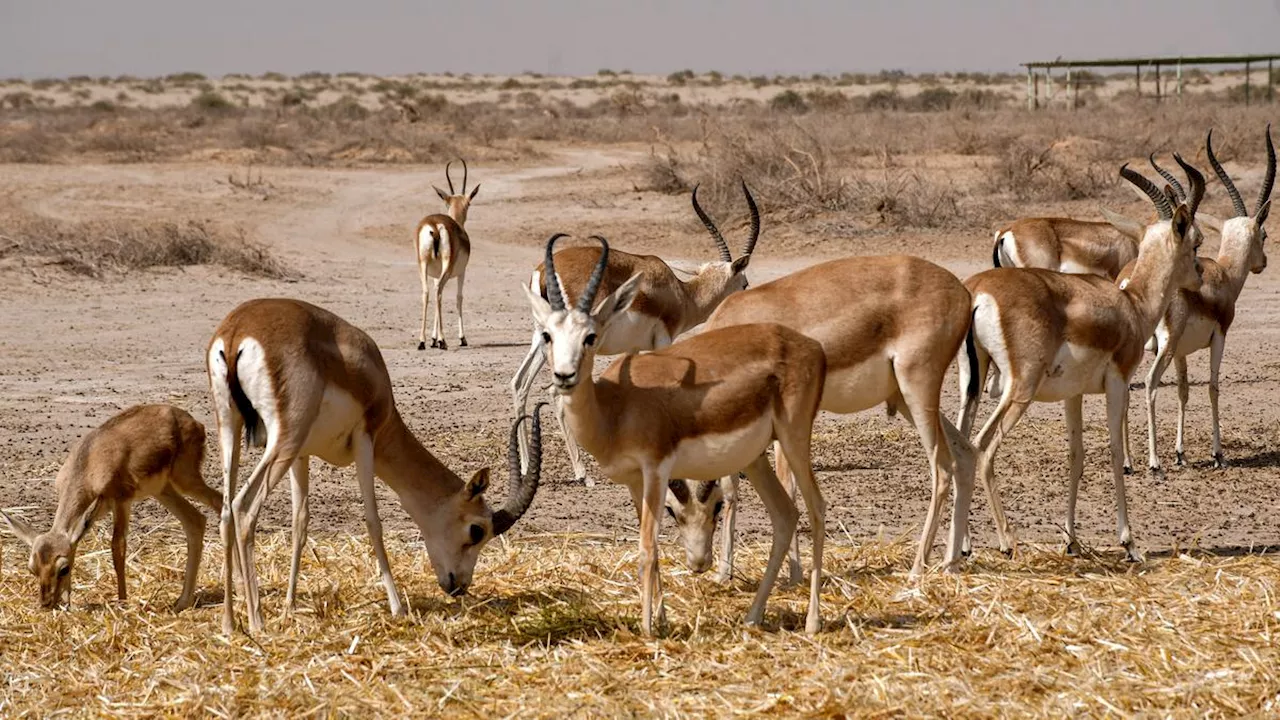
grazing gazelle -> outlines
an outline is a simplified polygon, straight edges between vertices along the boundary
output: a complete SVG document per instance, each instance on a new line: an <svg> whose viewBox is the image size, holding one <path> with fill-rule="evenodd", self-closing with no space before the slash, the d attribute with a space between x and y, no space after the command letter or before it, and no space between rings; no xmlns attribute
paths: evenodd
<svg viewBox="0 0 1280 720"><path fill-rule="evenodd" d="M681 280L666 262L655 256L636 255L614 250L609 253L600 291L605 294L613 292L630 278L637 277L635 300L600 338L596 346L596 354L605 356L659 349L670 345L677 336L702 323L726 297L747 287L746 270L760 233L760 216L755 202L744 181L742 187L751 217L751 231L738 258L734 259L722 234L698 203L697 186L692 193L691 200L694 210L713 239L719 252L719 260L700 265L689 280ZM557 254L555 267L566 302L573 303L582 293L603 251L593 246L564 248ZM529 349L510 384L517 418L523 414L536 377L546 360L541 329L535 327ZM564 421L564 416L557 403L556 412L573 467L575 481L594 486L594 480L587 475L578 447ZM544 262L536 268L530 281L542 297L547 298L547 275ZM522 463L527 463L526 438L522 432Z"/></svg>
<svg viewBox="0 0 1280 720"><path fill-rule="evenodd" d="M1183 290L1175 295L1156 329L1152 344L1157 355L1150 367L1146 381L1149 463L1150 471L1159 474L1161 467L1156 448L1155 394L1161 377L1172 361L1176 368L1179 403L1176 443L1176 464L1185 465L1184 440L1186 406L1189 396L1186 357L1208 347L1210 351L1209 397L1211 412L1213 465L1219 468L1224 467L1219 428L1219 374L1227 333L1234 318L1237 301L1249 274L1262 272L1268 264L1264 246L1266 233L1263 227L1269 212L1269 200L1276 172L1276 157L1269 126L1266 133L1267 167L1252 218L1234 184L1214 154L1211 146L1212 130L1206 138L1206 152L1210 163L1232 201L1234 216L1220 223L1220 247L1217 259L1199 258L1203 271L1203 285L1197 290ZM1194 191L1188 202L1193 214L1201 198ZM1195 171L1174 155L1189 175ZM1171 182L1176 193L1187 199L1180 186ZM1121 275L1122 282L1134 268L1129 267Z"/></svg>
<svg viewBox="0 0 1280 720"><path fill-rule="evenodd" d="M989 497L1002 551L1012 553L1013 543L994 481L994 459L1003 437L1014 428L1032 402L1064 402L1069 444L1070 469L1066 529L1069 553L1079 551L1075 535L1075 502L1084 462L1082 404L1083 394L1106 394L1119 539L1130 560L1138 559L1127 517L1121 428L1128 403L1129 381L1143 353L1143 347L1178 289L1194 290L1200 284L1200 271L1190 234L1193 217L1184 203L1174 211L1165 193L1126 165L1121 168L1121 175L1144 191L1157 207L1159 220L1146 228L1131 280L1122 288L1108 279L1091 275L1071 275L1041 269L1001 268L982 272L965 281L973 297L973 335L980 378L993 362L1005 378L999 404L977 437L978 469ZM972 428L978 398L969 363L958 357L963 404L959 426L967 437Z"/></svg>
<svg viewBox="0 0 1280 720"><path fill-rule="evenodd" d="M2 514L12 532L30 548L29 570L39 581L41 606L51 609L64 599L70 603L71 573L79 542L93 522L110 511L115 515L111 546L119 600L126 599L125 562L129 524L133 503L153 496L180 520L187 540L187 556L182 591L174 607L179 611L192 606L204 539L206 517L184 498L192 497L219 513L223 507L222 496L206 485L200 473L204 455L205 427L185 411L169 405L140 405L125 410L78 440L55 478L57 508L51 530L39 534L19 518Z"/></svg>
<svg viewBox="0 0 1280 720"><path fill-rule="evenodd" d="M886 402L891 414L899 410L916 428L928 459L932 494L912 572L918 574L924 571L948 491L954 479L956 495L945 567L954 568L959 558L974 480L973 448L940 412L940 394L949 365L964 343L970 324L970 294L958 278L944 268L911 256L849 257L815 265L727 298L707 322L709 328L722 328L743 323L773 322L785 325L821 342L827 359L827 374L820 409L841 414L854 413ZM719 579L726 582L731 576L737 477L732 476L727 487L675 481L667 503L695 572L709 568L711 542L720 508L726 506ZM793 549L791 566L793 581L799 577L798 550ZM790 476L779 462L778 476L786 483Z"/></svg>
<svg viewBox="0 0 1280 720"><path fill-rule="evenodd" d="M437 187L432 187L446 204L448 214L431 214L419 221L415 236L415 245L422 290L422 319L419 350L425 350L430 296L434 293L435 307L431 348L447 349L443 331L442 297L444 286L450 278L456 280L456 308L458 315L459 346L467 346L462 310L465 276L471 250L469 236L464 228L470 203L481 188L478 184L467 194L467 163L462 160L464 174L461 191L456 194L449 171L451 162L446 164L446 176L449 186L448 194Z"/></svg>
<svg viewBox="0 0 1280 720"><path fill-rule="evenodd" d="M673 476L706 481L745 470L769 511L774 531L768 564L746 621L757 625L797 525L798 511L768 465L766 451L772 440L778 440L805 499L813 531L813 570L806 630L815 633L821 626L818 607L825 505L813 479L809 450L812 426L822 392L826 361L819 343L778 324L754 324L706 331L662 349L620 356L596 381L591 377L597 342L635 299L640 277L630 278L598 303L594 303L608 264L608 242L599 237L601 256L576 304L567 306L564 290L555 279L554 235L546 244L547 298L543 298L534 285L524 287L543 338L556 391L561 394L569 428L610 479L629 488L640 522L642 629L648 635L662 615L658 546L658 530L669 482Z"/></svg>
<svg viewBox="0 0 1280 720"><path fill-rule="evenodd" d="M465 593L480 550L488 540L508 530L527 510L537 489L540 467L540 432L535 408L532 461L528 474L521 478L514 449L519 420L512 429L510 491L503 507L492 512L481 495L489 485L489 468L480 469L466 482L435 458L408 430L395 405L389 375L378 347L367 334L326 310L296 299L259 299L246 302L231 311L215 330L207 352L207 367L219 430L225 480L221 530L225 554L223 631L234 630L231 571L234 549L243 574L250 631L262 629L253 556L255 523L262 502L287 471L291 477L293 508L293 544L286 607L294 607L299 564L308 524L309 459L314 455L335 466L355 465L370 538L392 614L401 616L405 611L389 567L375 495L374 476L386 482L420 530L440 587L451 596ZM242 428L249 446L264 446L263 456L238 494L236 490Z"/></svg>

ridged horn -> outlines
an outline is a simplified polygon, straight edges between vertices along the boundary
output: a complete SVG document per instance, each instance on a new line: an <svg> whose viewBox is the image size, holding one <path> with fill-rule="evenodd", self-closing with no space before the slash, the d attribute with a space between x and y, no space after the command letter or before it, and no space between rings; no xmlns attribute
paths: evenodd
<svg viewBox="0 0 1280 720"><path fill-rule="evenodd" d="M1263 184L1260 189L1256 208L1254 214L1255 218L1261 211L1263 206L1270 197L1274 184L1276 169L1276 154L1274 146L1272 142L1270 130L1271 126L1269 122L1266 132L1266 140L1268 160L1267 168Z"/></svg>
<svg viewBox="0 0 1280 720"><path fill-rule="evenodd" d="M536 405L531 416L523 416L515 421L512 427L509 439L508 457L509 469L509 487L507 499L502 507L493 513L492 519L494 536L501 535L511 528L525 513L532 503L540 482L541 458L541 448L540 409L548 403L543 402ZM518 438L519 429L522 421L532 418L532 435L529 448L530 458L527 473L522 477L520 471L520 456Z"/></svg>
<svg viewBox="0 0 1280 720"><path fill-rule="evenodd" d="M544 271L547 290L547 299L553 311L562 311L566 309L563 290L554 266L554 246L557 240L569 235L565 233L556 233L547 240L544 264Z"/></svg>
<svg viewBox="0 0 1280 720"><path fill-rule="evenodd" d="M1187 203L1190 214L1194 216L1204 196L1206 188L1206 181L1204 175L1184 160L1176 151L1173 157L1186 175L1191 185L1191 191L1189 197L1183 192L1183 200Z"/></svg>
<svg viewBox="0 0 1280 720"><path fill-rule="evenodd" d="M733 259L727 243L719 230L711 219L703 209L699 203L698 198L698 193L699 185L695 185L692 191L692 205L698 217L711 236L717 247L722 261L727 263L732 262Z"/></svg>
<svg viewBox="0 0 1280 720"><path fill-rule="evenodd" d="M594 235L589 238L598 241L602 244L601 255L578 302L577 309L586 314L590 314L607 266L609 251L608 241L603 237L598 235Z"/></svg>
<svg viewBox="0 0 1280 720"><path fill-rule="evenodd" d="M1247 209L1237 189L1224 169L1217 159L1212 148L1212 129L1210 129L1206 138L1206 152L1211 166L1226 190L1232 202L1235 214L1233 217L1247 216Z"/></svg>
<svg viewBox="0 0 1280 720"><path fill-rule="evenodd" d="M451 195L456 195L456 194L450 173L450 169L452 161L446 162L446 177Z"/></svg>
<svg viewBox="0 0 1280 720"><path fill-rule="evenodd" d="M465 159L459 159L463 166L464 176L462 182L461 194L465 195L467 191L468 177L468 168Z"/></svg>
<svg viewBox="0 0 1280 720"><path fill-rule="evenodd" d="M1149 154L1149 161L1154 170L1172 187L1179 202L1186 202L1188 198L1186 191L1173 174L1160 167L1155 159L1155 153Z"/></svg>
<svg viewBox="0 0 1280 720"><path fill-rule="evenodd" d="M1129 168L1127 163L1120 168L1120 175L1141 190L1151 199L1155 206L1160 220L1172 220L1173 212L1169 199L1154 183L1144 176Z"/></svg>
<svg viewBox="0 0 1280 720"><path fill-rule="evenodd" d="M750 212L751 220L751 233L744 246L742 255L747 256L751 255L759 237L761 225L759 212L755 201L744 180L741 180L741 186Z"/></svg>

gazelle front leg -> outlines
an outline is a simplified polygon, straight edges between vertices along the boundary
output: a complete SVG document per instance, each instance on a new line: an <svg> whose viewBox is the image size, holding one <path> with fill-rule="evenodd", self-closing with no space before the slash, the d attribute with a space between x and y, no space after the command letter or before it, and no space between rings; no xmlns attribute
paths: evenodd
<svg viewBox="0 0 1280 720"><path fill-rule="evenodd" d="M1213 466L1218 469L1222 469L1226 467L1224 456L1222 451L1219 420L1219 373L1225 347L1225 335L1220 332L1214 332L1210 340L1210 364L1209 395L1211 411Z"/></svg>
<svg viewBox="0 0 1280 720"><path fill-rule="evenodd" d="M638 505L640 516L640 570L642 611L641 622L642 633L650 637L654 634L655 618L660 626L665 620L660 575L658 539L659 523L665 503L668 477L657 468L645 468L641 488L641 497Z"/></svg>
<svg viewBox="0 0 1280 720"><path fill-rule="evenodd" d="M1117 373L1109 372L1106 381L1106 394L1111 461L1116 505L1118 537L1126 552L1126 559L1131 562L1139 562L1141 558L1135 547L1128 519L1126 493L1123 469L1123 451L1120 440L1120 432L1124 414L1128 408L1128 380Z"/></svg>
<svg viewBox="0 0 1280 720"><path fill-rule="evenodd" d="M465 334L465 326L463 318L463 301L465 273L459 273L456 278L456 307L458 319L459 347L467 347L467 342Z"/></svg>
<svg viewBox="0 0 1280 720"><path fill-rule="evenodd" d="M1068 437L1069 459L1069 478L1065 527L1066 537L1066 554L1073 556L1080 555L1081 547L1077 539L1075 525L1077 497L1084 466L1082 394L1064 401L1064 412Z"/></svg>
<svg viewBox="0 0 1280 720"><path fill-rule="evenodd" d="M127 540L131 512L130 503L126 501L117 501L114 508L113 527L111 546L113 564L117 582L117 594L120 601L127 600L126 576Z"/></svg>
<svg viewBox="0 0 1280 720"><path fill-rule="evenodd" d="M739 481L744 476L740 473L736 473L721 480L724 497L724 504L721 537L721 547L719 565L715 581L722 584L731 583L733 571L733 551L735 539L735 527L738 501Z"/></svg>
<svg viewBox="0 0 1280 720"><path fill-rule="evenodd" d="M588 476L579 446L567 422L566 410L563 405L563 398L553 386L550 391L551 396L550 401L554 409L557 421L566 445L566 450L569 455L574 474L575 482L580 482L588 488L596 486L595 480Z"/></svg>
<svg viewBox="0 0 1280 720"><path fill-rule="evenodd" d="M375 491L374 456L374 448L372 439L366 432L362 431L354 434L356 462L356 470L364 507L366 523L373 549L392 615L398 617L406 614L389 566L389 562L383 540L382 527L378 513Z"/></svg>
<svg viewBox="0 0 1280 720"><path fill-rule="evenodd" d="M1156 446L1157 440L1156 405L1158 386L1162 376L1174 358L1172 350L1173 344L1163 337L1164 342L1159 343L1159 349L1150 367L1147 375L1145 392L1147 404L1149 467L1151 474L1160 474L1162 470ZM1127 411L1125 424L1127 428Z"/></svg>
<svg viewBox="0 0 1280 720"><path fill-rule="evenodd" d="M768 597L780 571L781 565L795 534L799 514L794 502L790 499L782 485L769 466L767 455L763 453L744 470L751 483L761 498L769 514L773 531L771 549L764 575L746 619L747 625L759 625L762 621Z"/></svg>
<svg viewBox="0 0 1280 720"><path fill-rule="evenodd" d="M309 521L309 456L302 455L295 460L290 470L292 513L292 554L286 600L286 613L292 613L296 606L296 592L301 558L306 541Z"/></svg>
<svg viewBox="0 0 1280 720"><path fill-rule="evenodd" d="M1186 409L1189 399L1189 384L1187 368L1187 362L1185 357L1175 357L1174 361L1178 390L1179 405L1176 435L1176 464L1181 467L1186 465L1184 446L1184 437L1186 414Z"/></svg>
<svg viewBox="0 0 1280 720"><path fill-rule="evenodd" d="M791 470L789 461L779 442L774 441L775 475L782 483L785 488L792 503L796 502L797 482ZM798 533L793 538L788 556L789 576L788 585L800 584L804 579L803 567L800 561L800 547Z"/></svg>

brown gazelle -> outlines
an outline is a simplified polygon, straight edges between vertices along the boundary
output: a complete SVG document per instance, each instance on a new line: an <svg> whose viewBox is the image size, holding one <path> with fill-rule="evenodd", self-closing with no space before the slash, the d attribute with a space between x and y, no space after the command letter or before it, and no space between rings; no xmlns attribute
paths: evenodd
<svg viewBox="0 0 1280 720"><path fill-rule="evenodd" d="M207 366L218 425L225 481L221 531L226 555L223 630L229 634L234 628L231 570L234 551L242 569L250 630L262 628L256 573L253 562L255 524L262 502L287 471L291 477L293 508L293 546L286 606L294 607L299 565L308 522L309 458L314 455L335 466L355 465L370 538L392 614L401 616L405 611L388 564L375 495L374 476L388 484L421 532L440 587L453 596L468 588L479 551L488 540L508 530L527 510L537 489L540 465L540 433L536 412L533 422L533 457L529 472L521 478L515 437L520 421L512 428L510 492L503 507L491 512L482 495L489 483L489 468L480 469L466 482L437 460L408 430L396 407L387 370L378 347L367 334L322 308L290 298L250 300L232 310L216 328L207 352ZM249 446L264 446L263 455L244 486L236 492L242 428Z"/></svg>
<svg viewBox="0 0 1280 720"><path fill-rule="evenodd" d="M69 604L72 571L78 544L93 522L110 511L115 515L111 546L119 600L126 599L126 560L127 538L133 503L153 496L180 520L186 537L187 555L183 586L174 610L181 610L192 606L202 552L206 522L204 515L184 498L191 497L220 513L223 505L221 496L204 482L201 474L206 428L181 409L168 405L142 405L127 409L85 435L72 447L55 480L57 508L51 530L39 534L17 517L2 515L15 535L30 547L29 571L38 579L41 606L51 609L64 600Z"/></svg>
<svg viewBox="0 0 1280 720"><path fill-rule="evenodd" d="M1178 289L1195 289L1201 283L1194 242L1188 238L1193 219L1185 203L1174 209L1165 193L1126 165L1120 175L1142 189L1156 205L1160 220L1147 227L1132 278L1123 289L1108 279L1090 275L1069 275L1042 269L1002 268L982 272L965 281L973 297L973 334L980 377L993 362L1005 377L1000 401L975 441L978 457L977 467L989 497L1002 551L1012 553L1013 543L994 481L994 459L1003 437L1014 428L1032 402L1064 402L1069 443L1070 471L1066 529L1069 552L1078 552L1074 523L1076 495L1083 470L1082 395L1105 393L1119 538L1130 560L1139 559L1127 517L1121 429L1128 402L1129 381L1142 355L1143 347ZM960 359L960 385L964 401L959 428L967 436L972 427L978 399L969 364Z"/></svg>
<svg viewBox="0 0 1280 720"><path fill-rule="evenodd" d="M746 270L760 234L760 220L758 208L746 184L741 184L750 214L751 232L738 258L734 259L721 232L699 204L697 187L692 191L691 201L695 211L716 244L720 260L702 264L688 280L681 280L666 262L655 256L644 256L611 250L599 292L610 294L631 277L637 277L635 300L612 324L596 345L596 354L606 356L664 348L685 331L702 323L726 297L747 287ZM557 253L555 268L567 302L572 303L581 295L601 255L601 249L592 246L566 248ZM545 361L541 330L535 327L529 349L510 384L517 418L524 413L532 386ZM564 422L564 416L557 403L557 418L571 459L576 481L592 486L594 482L587 474L576 443ZM544 263L535 268L532 279L542 297L547 298L547 279ZM527 454L522 433L522 462L527 462Z"/></svg>
<svg viewBox="0 0 1280 720"><path fill-rule="evenodd" d="M415 244L422 290L422 317L419 350L426 350L426 338L430 298L434 294L435 308L431 344L432 348L447 349L443 328L442 296L445 284L451 279L455 279L458 320L459 346L467 346L462 308L465 277L471 249L471 243L465 227L469 206L480 188L479 183L467 194L467 165L462 159L464 173L461 191L456 193L449 173L451 162L446 164L446 176L449 186L448 194L437 187L432 187L446 204L448 214L431 214L419 221L415 236Z"/></svg>
<svg viewBox="0 0 1280 720"><path fill-rule="evenodd" d="M777 438L806 501L814 534L813 570L806 630L818 631L824 504L813 477L809 454L812 425L822 393L826 362L819 343L779 324L755 324L706 331L653 352L629 354L615 360L597 381L591 377L597 342L635 299L640 277L634 276L595 304L608 262L608 243L601 237L601 256L576 304L567 306L564 289L558 285L553 250L558 234L548 241L545 261L549 279L546 299L532 287L523 285L545 345L556 391L561 394L569 428L611 480L628 487L640 518L642 629L649 634L662 613L657 541L665 494L672 476L706 481L745 470L770 513L774 535L768 564L746 621L758 624L797 523L797 509L769 467L765 450Z"/></svg>
<svg viewBox="0 0 1280 720"><path fill-rule="evenodd" d="M932 495L912 573L924 571L948 491L954 479L956 494L945 566L955 568L960 552L974 480L973 448L940 412L940 393L950 364L964 342L970 323L970 295L960 280L944 268L911 256L850 257L816 265L729 297L708 321L707 328L722 328L743 323L764 322L781 323L821 342L828 364L820 409L840 414L853 413L886 403L891 414L899 410L916 427L929 464ZM688 484L669 495L668 506L677 523L692 568L701 572L709 567L711 540L720 506L726 507L719 576L723 582L731 576L737 477L732 476L727 487ZM799 572L798 551L793 549L791 568L794 580ZM789 475L780 462L777 474L786 483Z"/></svg>
<svg viewBox="0 0 1280 720"><path fill-rule="evenodd" d="M1234 319L1237 301L1249 274L1262 272L1268 264L1264 246L1266 233L1263 227L1269 212L1269 200L1276 172L1276 156L1268 125L1266 134L1267 168L1252 218L1233 182L1213 153L1211 130L1206 139L1206 151L1209 161L1232 201L1234 216L1220 223L1220 247L1217 259L1199 258L1203 271L1203 285L1197 290L1183 290L1175 295L1156 329L1152 344L1157 355L1149 368L1146 382L1149 464L1152 473L1160 473L1161 467L1156 448L1155 406L1157 389L1162 375L1172 361L1176 368L1179 403L1176 446L1176 464L1185 465L1184 442L1185 415L1189 392L1186 357L1207 347L1210 351L1209 397L1211 410L1213 463L1215 467L1224 467L1219 426L1219 374L1227 333ZM1201 198L1194 192L1188 201L1194 214ZM1185 200L1187 195L1174 180L1173 189ZM1195 171L1174 156L1189 174ZM1129 266L1121 276L1123 282L1131 270Z"/></svg>

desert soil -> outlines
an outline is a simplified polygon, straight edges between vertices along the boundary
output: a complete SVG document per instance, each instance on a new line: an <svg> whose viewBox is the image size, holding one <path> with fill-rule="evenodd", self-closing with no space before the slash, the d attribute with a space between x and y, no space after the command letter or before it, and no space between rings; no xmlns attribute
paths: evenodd
<svg viewBox="0 0 1280 720"><path fill-rule="evenodd" d="M618 248L696 262L714 257L712 244L696 223L686 197L636 193L630 169L648 148L564 149L549 153L535 166L471 166L471 179L483 184L467 225L474 245L466 286L467 348L458 348L452 285L445 292L448 350L417 351L420 296L411 230L422 215L439 209L431 184L444 184L439 168L267 169L267 198L226 184L227 166L215 164L0 166L0 201L61 219L206 217L242 226L303 274L297 283L254 279L216 268L144 271L98 280L71 276L57 268L9 260L0 269L0 507L19 508L43 526L52 515L51 481L73 440L121 409L141 402L171 402L188 409L210 428L206 478L217 487L221 482L203 356L213 326L235 305L252 297L291 296L324 306L372 334L387 361L401 412L429 448L462 475L489 464L502 476L511 405L507 383L528 347L531 318L521 290L550 232L605 233ZM1130 514L1140 546L1149 552L1191 545L1228 549L1280 544L1276 394L1280 389L1280 284L1274 271L1249 278L1226 350L1222 379L1223 436L1229 469L1210 469L1207 353L1192 358L1186 469L1172 468L1176 391L1167 385L1161 392L1161 451L1170 472L1161 480L1141 472L1127 479ZM912 429L878 409L851 417L821 416L815 432L815 466L829 506L833 542L917 534L929 493L925 461ZM996 471L1010 517L1023 541L1057 543L1065 506L1067 442L1058 405L1037 405L1007 441ZM926 256L964 277L987 266L991 233L984 227L965 235L886 234L817 240L769 216L749 272L755 284L829 257L854 253L906 252ZM625 490L606 482L590 489L574 485L562 442L548 413L542 490L516 533L578 531L634 538L637 522ZM1086 473L1078 515L1086 544L1114 547L1115 523L1101 397L1086 400ZM312 462L312 532L365 532L353 471ZM278 488L260 521L263 531L288 529L288 490ZM389 529L417 538L392 493L380 488L381 512ZM980 490L974 507L974 539L979 549L995 546L990 516ZM1146 424L1141 389L1130 404L1138 466L1145 465ZM154 502L139 505L137 523L143 530L178 527ZM744 491L747 532L763 532L768 524L753 492ZM953 415L958 399L950 386L942 404ZM730 224L727 233L741 238L742 224Z"/></svg>

